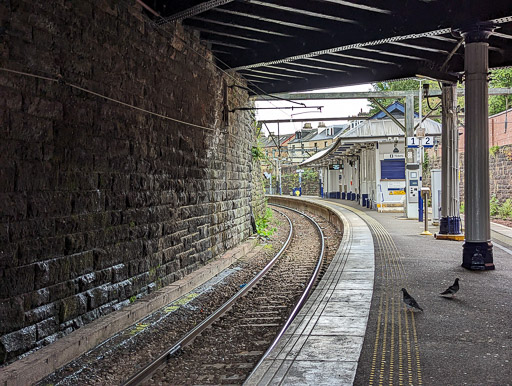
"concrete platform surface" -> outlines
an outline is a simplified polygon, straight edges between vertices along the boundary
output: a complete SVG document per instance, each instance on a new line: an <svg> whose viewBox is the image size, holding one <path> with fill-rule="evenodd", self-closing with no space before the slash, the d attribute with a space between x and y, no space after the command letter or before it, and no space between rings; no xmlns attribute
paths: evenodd
<svg viewBox="0 0 512 386"><path fill-rule="evenodd" d="M326 276L281 342L274 349L245 383L247 385L383 385L512 385L512 229L491 223L496 271L469 271L461 267L463 241L437 240L432 236L421 235L424 224L415 220L403 220L403 214L381 213L362 208L352 201L329 199L321 202L339 208L349 223L357 224L346 236L331 269L338 273L336 278ZM406 288L425 311L408 311L403 302L401 288ZM444 297L439 294L453 284L455 277L460 278L460 291L453 297ZM366 238L368 230L362 231L365 224L371 232L371 237ZM365 246L374 248L374 255L367 249L358 251ZM439 228L430 226L431 233L437 232ZM357 216L364 220L364 225L357 221Z"/></svg>
<svg viewBox="0 0 512 386"><path fill-rule="evenodd" d="M380 213L362 208L353 202L338 200L330 200L351 207L378 222L390 236L390 240L377 240L382 237L373 230L376 252L375 284L367 330L354 384L358 385L381 384L468 385L512 385L512 229L499 224L491 223L495 271L470 271L461 267L463 242L457 241L436 240L433 236L422 236L423 224L415 220L399 219L400 215ZM404 314L405 310L400 289L403 285L425 311ZM439 296L449 286L460 277L460 289L454 298ZM393 243L396 248L395 256L384 256L385 243ZM393 267L382 264L397 259L398 272L393 271ZM439 228L430 226L429 230L434 234Z"/></svg>
<svg viewBox="0 0 512 386"><path fill-rule="evenodd" d="M374 271L374 247L371 232L365 222L352 211L324 202L343 217L344 235L340 246L335 256L321 282L290 326L284 336L246 381L244 385L351 385L354 380L359 358L365 335L373 289Z"/></svg>

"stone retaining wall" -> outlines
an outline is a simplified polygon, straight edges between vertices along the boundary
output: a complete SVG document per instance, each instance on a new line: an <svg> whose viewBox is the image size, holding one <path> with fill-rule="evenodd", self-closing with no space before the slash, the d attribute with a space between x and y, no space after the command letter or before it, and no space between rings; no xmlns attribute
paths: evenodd
<svg viewBox="0 0 512 386"><path fill-rule="evenodd" d="M507 199L512 197L512 145L505 145L497 148L494 154L490 153L489 160L489 179L490 197L494 196L502 203ZM460 173L461 177L460 184L461 203L464 201L464 153L461 153L459 157Z"/></svg>
<svg viewBox="0 0 512 386"><path fill-rule="evenodd" d="M175 281L237 244L251 234L251 205L261 211L263 197L255 176L261 175L252 159L251 150L255 140L250 113L229 113L229 126L225 121L224 109L248 105L248 94L238 88L225 88L235 81L214 67L212 55L194 35L179 25L169 24L158 28L150 24L134 1L83 0L79 1L37 1L19 0L0 3L0 67L50 78L46 79L0 70L0 364L28 351L47 344L97 318L120 308L137 298ZM160 115L152 115L83 91L79 87Z"/></svg>

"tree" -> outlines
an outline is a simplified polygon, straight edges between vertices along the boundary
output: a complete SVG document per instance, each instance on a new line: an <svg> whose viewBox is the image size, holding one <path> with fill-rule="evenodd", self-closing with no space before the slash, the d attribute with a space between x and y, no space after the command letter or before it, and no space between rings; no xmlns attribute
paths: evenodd
<svg viewBox="0 0 512 386"><path fill-rule="evenodd" d="M508 68L504 69L499 69L491 70L490 80L490 87L497 88L512 88L512 68ZM498 95L494 96L489 96L489 115L493 115L512 107L512 95Z"/></svg>
<svg viewBox="0 0 512 386"><path fill-rule="evenodd" d="M428 82L430 89L438 89L439 87L437 82L429 80L423 80L421 83L418 79L412 78L406 79L374 83L372 85L374 91L406 91L410 90L419 91L419 86ZM387 106L395 101L395 99L387 98L376 98L382 105ZM379 112L380 110L376 104L370 101L369 105L370 107L370 115L372 115ZM429 113L430 109L426 100L423 100L422 107L423 114ZM415 111L418 111L419 99L415 97ZM434 108L437 103L430 101L430 107ZM402 103L405 101L399 101Z"/></svg>

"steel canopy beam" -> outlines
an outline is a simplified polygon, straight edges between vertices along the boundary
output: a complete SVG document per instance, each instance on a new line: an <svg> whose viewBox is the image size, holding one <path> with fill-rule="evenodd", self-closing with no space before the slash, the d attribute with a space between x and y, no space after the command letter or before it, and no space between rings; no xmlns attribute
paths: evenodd
<svg viewBox="0 0 512 386"><path fill-rule="evenodd" d="M418 90L411 90L409 91L379 91L357 92L344 92L322 93L285 93L273 94L278 97L291 100L308 100L339 99L358 99L381 98L403 98L411 95L418 98ZM512 88L493 88L488 91L488 95L508 95L512 94ZM428 97L441 97L441 90L435 89L429 91ZM268 97L263 98L262 96L256 96L252 98L257 101L264 101L268 100ZM465 95L465 89L457 89L458 95Z"/></svg>
<svg viewBox="0 0 512 386"><path fill-rule="evenodd" d="M365 42L357 43L311 52L304 54L293 56L271 61L255 63L243 66L232 68L231 71L236 71L238 70L264 66L285 63L292 62L298 60L312 58L331 53L345 51L352 49L370 46L376 46L384 44L420 38L435 35L442 35L452 32L447 28L416 34L411 34L387 38Z"/></svg>
<svg viewBox="0 0 512 386"><path fill-rule="evenodd" d="M402 54L391 52L375 49L371 49L363 47L359 47L354 49L359 50L375 53L382 55L392 56L407 59L414 60L425 61L428 59L415 56Z"/></svg>
<svg viewBox="0 0 512 386"><path fill-rule="evenodd" d="M299 73L310 75L324 76L324 75L320 73L310 72L302 70L296 70L278 66L268 66L264 68L269 68L278 69L284 71L290 72Z"/></svg>
<svg viewBox="0 0 512 386"><path fill-rule="evenodd" d="M400 42L390 42L389 44L400 46L413 49L426 51L439 53L448 54L449 54L449 52L445 50L438 49L417 45Z"/></svg>
<svg viewBox="0 0 512 386"><path fill-rule="evenodd" d="M201 27L194 27L194 29L208 34L222 36L234 39L238 39L242 40L251 41L255 42L268 44L269 42L264 40L253 38L246 37L244 36L226 33L213 30Z"/></svg>
<svg viewBox="0 0 512 386"><path fill-rule="evenodd" d="M303 25L280 20L276 19L272 19L256 15L250 14L243 12L229 10L225 9L216 8L212 11L230 14L232 15L244 17L256 19L256 20L281 25L288 27L306 30L316 31L321 32L325 32L325 30L316 27Z"/></svg>
<svg viewBox="0 0 512 386"><path fill-rule="evenodd" d="M295 37L292 35L264 29L260 28L255 28L243 25L236 24L232 22L229 23L202 17L194 17L189 20L209 23L229 27L231 28L247 30L252 32L278 36L287 37Z"/></svg>
<svg viewBox="0 0 512 386"><path fill-rule="evenodd" d="M318 118L304 118L298 119L300 118L286 119L264 120L258 120L258 122L265 123L295 123L317 121L321 122L326 121L340 121L363 120L368 120L370 117L361 117L354 116L350 117L336 117L322 118L316 117Z"/></svg>
<svg viewBox="0 0 512 386"><path fill-rule="evenodd" d="M263 74L267 75L278 76L288 78L301 78L305 79L305 77L303 76L295 75L283 74L274 72L258 70L252 70L244 70L248 72L247 75L250 75L254 73L259 74ZM246 73L241 72L241 74L245 74Z"/></svg>
<svg viewBox="0 0 512 386"><path fill-rule="evenodd" d="M337 66L347 67L363 69L368 69L368 67L364 66L355 65L333 61L328 61L328 60L310 57L311 58L307 58L304 60L308 60L322 63L329 64Z"/></svg>
<svg viewBox="0 0 512 386"><path fill-rule="evenodd" d="M162 19L158 24L162 24L178 20L182 20L196 15L226 4L231 2L235 0L211 0L206 2L205 2L177 13L168 17Z"/></svg>
<svg viewBox="0 0 512 386"><path fill-rule="evenodd" d="M397 63L386 61L370 58L364 57L360 57L351 55L336 53L331 53L327 55L330 55L350 59L358 61L363 61L379 63L384 64L394 65L398 65Z"/></svg>
<svg viewBox="0 0 512 386"><path fill-rule="evenodd" d="M346 23L359 24L356 21L326 14L318 13L296 8L288 7L266 2L255 0L248 0L249 3L265 7L276 9L283 11L300 14L313 17L340 22Z"/></svg>
<svg viewBox="0 0 512 386"><path fill-rule="evenodd" d="M323 0L323 1L337 4L349 7L351 7L367 11L379 13L384 14L389 14L393 13L391 11L375 7L373 7L365 5L343 0Z"/></svg>

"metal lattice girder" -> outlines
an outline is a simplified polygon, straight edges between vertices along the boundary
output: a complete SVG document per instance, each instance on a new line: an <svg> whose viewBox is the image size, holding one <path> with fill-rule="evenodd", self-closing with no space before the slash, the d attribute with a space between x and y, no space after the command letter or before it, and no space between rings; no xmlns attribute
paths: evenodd
<svg viewBox="0 0 512 386"><path fill-rule="evenodd" d="M489 3L478 0L465 0L463 13L456 0L434 1L412 0L405 6L400 1L358 0L184 0L170 2L166 0L151 0L155 23L159 24L171 21L181 22L190 29L199 31L201 40L210 44L220 67L225 70L239 71L252 69L265 72L250 72L275 78L258 90L249 86L251 95L261 92L273 93L289 91L303 91L312 89L415 77L425 69L432 70L430 74L452 72L456 79L464 70L463 48L455 31L478 20L488 20L496 26L495 33L489 40L489 68L512 66L512 11L509 0L495 0Z"/></svg>
<svg viewBox="0 0 512 386"><path fill-rule="evenodd" d="M235 0L211 0L197 5L175 14L168 17L163 18L158 22L161 24L178 20L182 20L202 13L214 8L224 5Z"/></svg>
<svg viewBox="0 0 512 386"><path fill-rule="evenodd" d="M433 35L440 35L450 33L451 29L438 29L440 30L430 31L426 33L405 35L388 38L362 43L357 43L328 49L295 56L273 61L267 62L257 63L245 66L242 66L231 69L233 71L277 64L299 60L312 58L323 55L337 52L346 51L352 49L370 46L377 46L388 43L399 42L399 41L415 39L423 37L427 37Z"/></svg>

